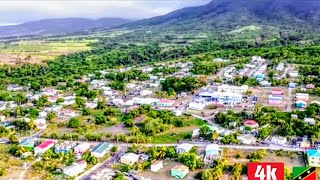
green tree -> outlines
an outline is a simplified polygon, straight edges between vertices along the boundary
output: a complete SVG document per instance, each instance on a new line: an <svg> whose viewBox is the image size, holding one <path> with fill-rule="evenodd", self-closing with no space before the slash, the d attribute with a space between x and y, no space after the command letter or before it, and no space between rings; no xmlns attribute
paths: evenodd
<svg viewBox="0 0 320 180"><path fill-rule="evenodd" d="M184 153L180 153L178 157L179 162L180 162L187 166L192 170L196 169L197 168L201 168L203 166L203 162L199 159L197 155L193 153L186 152Z"/></svg>
<svg viewBox="0 0 320 180"><path fill-rule="evenodd" d="M80 120L77 118L71 118L68 123L68 127L73 128L78 128L80 125Z"/></svg>
<svg viewBox="0 0 320 180"><path fill-rule="evenodd" d="M85 107L85 103L84 99L80 98L82 97L77 97L76 96L75 101L77 108L84 108Z"/></svg>
<svg viewBox="0 0 320 180"><path fill-rule="evenodd" d="M9 137L9 139L10 143L15 144L19 143L19 140L15 134L11 134Z"/></svg>
<svg viewBox="0 0 320 180"><path fill-rule="evenodd" d="M270 130L267 128L261 128L258 133L258 137L261 139L266 139L270 134Z"/></svg>
<svg viewBox="0 0 320 180"><path fill-rule="evenodd" d="M234 176L235 176L237 180L240 179L240 176L242 172L242 165L238 163L234 165L232 169L232 172Z"/></svg>
<svg viewBox="0 0 320 180"><path fill-rule="evenodd" d="M97 106L96 110L97 109L105 109L106 107L106 100L103 98L99 100Z"/></svg>
<svg viewBox="0 0 320 180"><path fill-rule="evenodd" d="M49 121L53 120L56 116L55 112L52 111L48 113L46 119L48 121Z"/></svg>

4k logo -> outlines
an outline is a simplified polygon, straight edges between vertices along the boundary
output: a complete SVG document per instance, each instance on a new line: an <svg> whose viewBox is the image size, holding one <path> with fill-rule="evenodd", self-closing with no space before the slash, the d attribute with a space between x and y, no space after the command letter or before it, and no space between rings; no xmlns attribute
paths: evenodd
<svg viewBox="0 0 320 180"><path fill-rule="evenodd" d="M282 163L267 163L263 162L265 163L249 163L248 166L248 180L284 180L284 164Z"/></svg>

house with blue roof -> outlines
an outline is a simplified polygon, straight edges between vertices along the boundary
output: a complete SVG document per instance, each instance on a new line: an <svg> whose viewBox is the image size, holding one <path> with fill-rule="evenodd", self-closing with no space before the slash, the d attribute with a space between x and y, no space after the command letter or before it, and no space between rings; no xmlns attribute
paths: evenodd
<svg viewBox="0 0 320 180"><path fill-rule="evenodd" d="M25 147L23 148L30 150L31 152L34 148L35 143L33 138L29 138L22 140L19 144L19 146Z"/></svg>
<svg viewBox="0 0 320 180"><path fill-rule="evenodd" d="M222 150L220 148L218 144L211 144L207 145L207 146L205 150L204 163L207 165L211 165L213 161L221 156L221 154Z"/></svg>
<svg viewBox="0 0 320 180"><path fill-rule="evenodd" d="M92 148L91 152L91 156L92 155L96 157L101 158L109 151L110 151L113 145L109 143L103 142L104 143L99 143L99 144Z"/></svg>
<svg viewBox="0 0 320 180"><path fill-rule="evenodd" d="M309 149L311 150L307 150L307 157L309 166L314 167L320 167L320 150L319 150Z"/></svg>

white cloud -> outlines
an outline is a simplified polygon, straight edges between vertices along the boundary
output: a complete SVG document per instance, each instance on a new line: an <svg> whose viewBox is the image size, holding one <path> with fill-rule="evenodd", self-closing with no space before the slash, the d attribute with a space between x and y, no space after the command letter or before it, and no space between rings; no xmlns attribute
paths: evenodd
<svg viewBox="0 0 320 180"><path fill-rule="evenodd" d="M71 0L59 1L37 1L1 1L0 10L0 23L17 23L34 20L49 18L78 17L96 18L107 17L118 17L136 19L146 18L165 14L177 9L187 6L194 6L207 3L210 0L124 0L86 1L75 1Z"/></svg>

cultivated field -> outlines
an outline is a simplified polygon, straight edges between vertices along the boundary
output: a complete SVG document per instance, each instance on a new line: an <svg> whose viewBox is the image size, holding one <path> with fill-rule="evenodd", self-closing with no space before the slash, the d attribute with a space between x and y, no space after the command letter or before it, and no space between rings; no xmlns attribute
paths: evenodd
<svg viewBox="0 0 320 180"><path fill-rule="evenodd" d="M90 47L87 45L91 42L93 42L96 40L61 40L57 41L37 40L32 40L28 41L20 41L8 43L4 43L0 44L0 65L7 64L15 65L17 64L26 63L39 64L51 60L59 55L72 53L80 51L90 50Z"/></svg>

